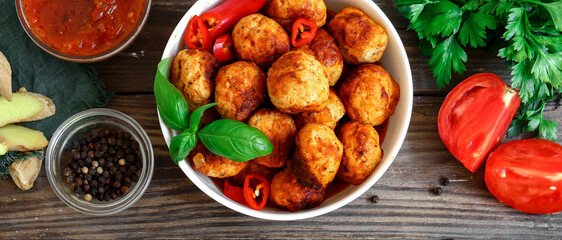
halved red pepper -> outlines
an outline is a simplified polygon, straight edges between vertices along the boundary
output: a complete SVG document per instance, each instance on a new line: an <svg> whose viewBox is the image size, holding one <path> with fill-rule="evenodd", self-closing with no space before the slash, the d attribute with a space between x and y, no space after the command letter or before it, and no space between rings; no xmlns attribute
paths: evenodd
<svg viewBox="0 0 562 240"><path fill-rule="evenodd" d="M258 12L265 4L268 0L227 0L227 1L216 7L202 14L199 17L195 16L189 21L187 30L185 37L186 45L191 48L198 49L211 50L213 41L220 35L232 30L237 22L242 18L250 14Z"/></svg>
<svg viewBox="0 0 562 240"><path fill-rule="evenodd" d="M317 30L317 26L316 22L301 17L296 20L293 24L291 35L291 42L294 47L299 47L309 43L314 39Z"/></svg>
<svg viewBox="0 0 562 240"><path fill-rule="evenodd" d="M216 40L214 45L213 50L214 55L218 62L223 63L233 61L235 57L231 34L227 33L226 34L220 35Z"/></svg>
<svg viewBox="0 0 562 240"><path fill-rule="evenodd" d="M264 208L267 202L270 186L268 180L262 176L257 174L251 174L246 176L243 189L244 193L244 197L247 203L252 209L256 210L260 210Z"/></svg>
<svg viewBox="0 0 562 240"><path fill-rule="evenodd" d="M230 184L229 179L226 179L224 182L224 194L231 199L241 204L245 205L247 204L244 195L243 188L235 186Z"/></svg>

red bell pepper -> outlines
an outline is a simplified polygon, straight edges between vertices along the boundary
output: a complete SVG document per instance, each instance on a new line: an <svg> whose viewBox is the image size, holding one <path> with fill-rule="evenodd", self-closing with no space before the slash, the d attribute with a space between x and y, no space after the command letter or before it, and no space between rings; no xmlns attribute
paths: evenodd
<svg viewBox="0 0 562 240"><path fill-rule="evenodd" d="M299 47L309 43L314 39L317 29L317 25L315 22L301 17L296 20L293 24L291 35L291 42L294 47Z"/></svg>
<svg viewBox="0 0 562 240"><path fill-rule="evenodd" d="M229 33L219 36L216 40L213 49L214 56L215 56L218 62L223 63L229 62L234 60L235 57L234 50L232 42L232 38L230 34Z"/></svg>
<svg viewBox="0 0 562 240"><path fill-rule="evenodd" d="M237 22L242 18L248 15L258 12L265 4L268 0L227 0L227 1L216 7L204 13L200 17L195 16L189 21L187 30L185 37L186 45L191 48L198 49L211 50L213 41L220 35L228 32L232 30Z"/></svg>
<svg viewBox="0 0 562 240"><path fill-rule="evenodd" d="M244 196L243 189L243 188L235 186L230 184L229 179L226 179L224 182L224 194L231 199L241 204L245 205L247 204Z"/></svg>
<svg viewBox="0 0 562 240"><path fill-rule="evenodd" d="M268 180L260 175L256 174L251 174L246 176L243 189L244 193L244 197L247 203L252 209L256 210L260 210L264 208L267 202L270 186Z"/></svg>

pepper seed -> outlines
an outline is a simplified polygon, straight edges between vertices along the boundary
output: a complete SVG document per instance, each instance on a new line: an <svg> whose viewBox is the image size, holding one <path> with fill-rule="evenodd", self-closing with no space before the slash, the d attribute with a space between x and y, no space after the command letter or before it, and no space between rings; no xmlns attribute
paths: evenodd
<svg viewBox="0 0 562 240"><path fill-rule="evenodd" d="M442 194L443 191L441 187L437 187L433 189L433 193L438 196Z"/></svg>

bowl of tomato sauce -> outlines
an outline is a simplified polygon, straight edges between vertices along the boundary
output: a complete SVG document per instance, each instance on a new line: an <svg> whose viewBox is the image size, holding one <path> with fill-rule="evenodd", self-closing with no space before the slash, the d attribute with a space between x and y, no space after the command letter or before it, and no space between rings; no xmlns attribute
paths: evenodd
<svg viewBox="0 0 562 240"><path fill-rule="evenodd" d="M32 0L16 0L16 6L20 22L28 35L38 46L50 54L61 59L74 62L84 63L101 61L112 57L129 46L139 34L147 19L150 10L151 0L44 0L40 1Z"/></svg>

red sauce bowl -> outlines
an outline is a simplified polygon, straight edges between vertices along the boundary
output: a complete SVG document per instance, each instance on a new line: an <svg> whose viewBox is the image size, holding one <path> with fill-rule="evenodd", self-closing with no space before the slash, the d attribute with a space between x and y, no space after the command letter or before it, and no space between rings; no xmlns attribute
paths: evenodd
<svg viewBox="0 0 562 240"><path fill-rule="evenodd" d="M39 47L55 57L72 62L87 63L96 62L111 58L129 46L139 34L147 20L152 0L48 0L44 1L24 0L16 0L16 6L20 22L28 35Z"/></svg>

